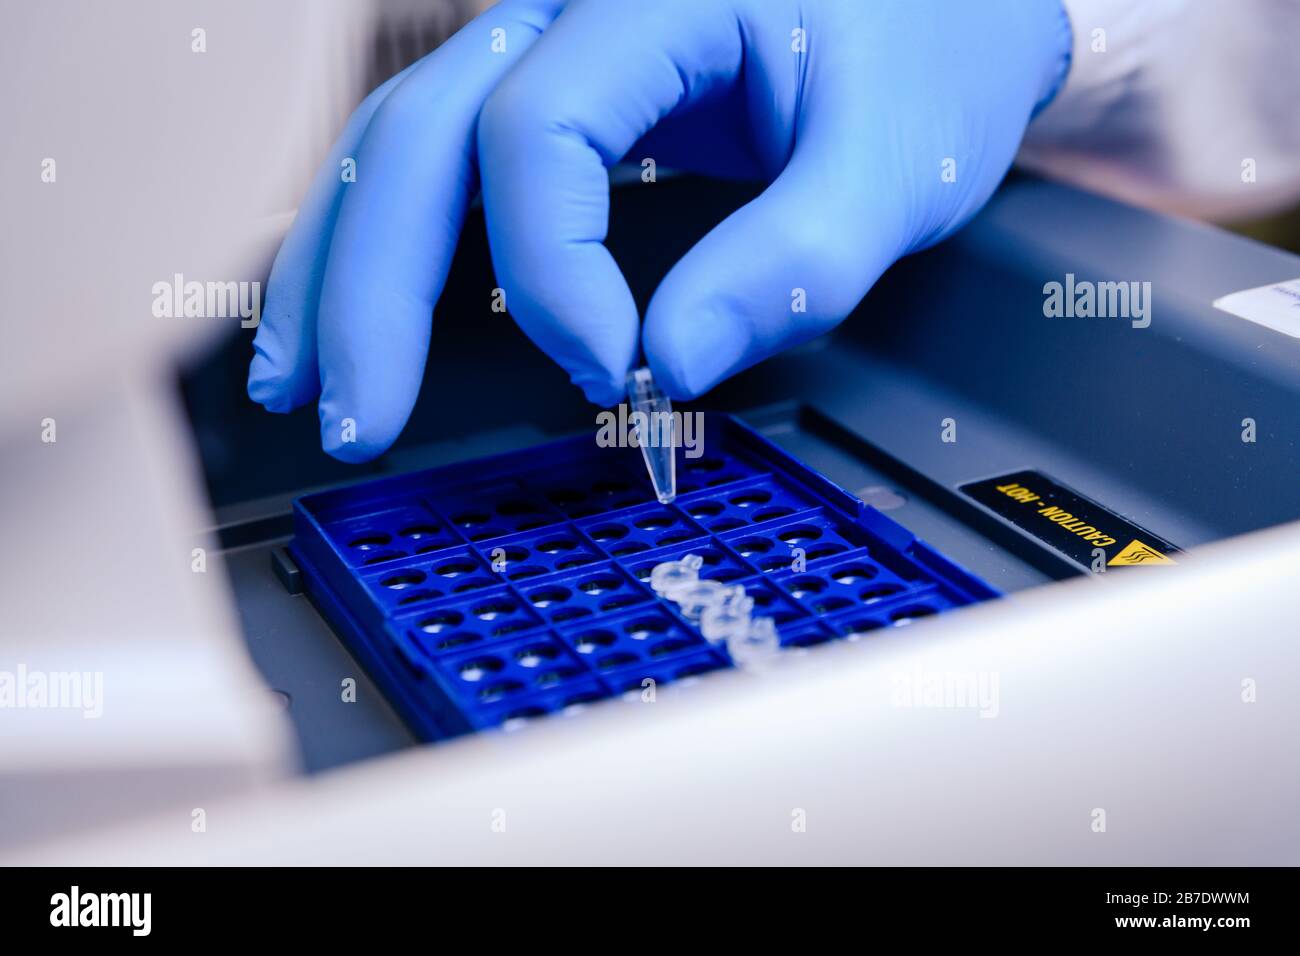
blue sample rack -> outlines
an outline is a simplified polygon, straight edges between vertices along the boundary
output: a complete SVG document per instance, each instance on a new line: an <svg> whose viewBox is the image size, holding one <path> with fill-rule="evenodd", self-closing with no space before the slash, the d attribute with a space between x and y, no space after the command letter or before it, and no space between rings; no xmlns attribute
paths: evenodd
<svg viewBox="0 0 1300 956"><path fill-rule="evenodd" d="M997 591L729 415L708 415L698 458L678 449L678 498L669 506L657 503L637 448L599 448L591 434L494 457L363 483L296 499L291 553L303 573L306 592L419 737L432 740L541 715L643 687L647 677L661 683L731 666L725 648L714 645L646 584L654 565L692 553L704 558L701 576L744 585L757 614L774 617L783 646L803 647L859 635L996 596Z"/></svg>

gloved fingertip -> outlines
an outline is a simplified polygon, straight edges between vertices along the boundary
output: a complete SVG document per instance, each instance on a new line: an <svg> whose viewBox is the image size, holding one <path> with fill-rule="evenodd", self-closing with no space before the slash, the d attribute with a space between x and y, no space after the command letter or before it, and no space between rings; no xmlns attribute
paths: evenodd
<svg viewBox="0 0 1300 956"><path fill-rule="evenodd" d="M350 443L328 443L322 439L322 450L335 459L348 464L363 464L369 462L383 453L386 449L381 447L376 448L360 442Z"/></svg>
<svg viewBox="0 0 1300 956"><path fill-rule="evenodd" d="M400 432L400 428L390 434L388 430L381 428L365 428L360 416L355 418L348 415L335 414L323 401L319 410L320 428L320 438L322 449L333 458L347 463L358 464L370 461L387 451Z"/></svg>
<svg viewBox="0 0 1300 956"><path fill-rule="evenodd" d="M747 366L752 346L751 334L745 324L731 314L713 314L702 320L684 311L674 311L672 318L655 321L653 316L649 317L642 335L648 364L658 384L672 399L682 401L697 398L733 373Z"/></svg>
<svg viewBox="0 0 1300 956"><path fill-rule="evenodd" d="M260 352L254 356L250 366L246 389L250 399L264 407L268 411L275 413L287 413L293 408L286 390L283 376L277 372L274 365Z"/></svg>
<svg viewBox="0 0 1300 956"><path fill-rule="evenodd" d="M583 392L588 401L600 407L609 407L617 404L625 399L626 391L623 378L615 378L607 369L593 372L576 372L570 378Z"/></svg>
<svg viewBox="0 0 1300 956"><path fill-rule="evenodd" d="M379 456L389 447L389 443L376 443L346 436L344 428L322 424L321 433L322 450L332 457L345 463L356 464L368 462Z"/></svg>
<svg viewBox="0 0 1300 956"><path fill-rule="evenodd" d="M676 359L656 358L647 358L647 363L653 373L656 384L674 401L692 400L702 394L702 390L688 383L690 372Z"/></svg>

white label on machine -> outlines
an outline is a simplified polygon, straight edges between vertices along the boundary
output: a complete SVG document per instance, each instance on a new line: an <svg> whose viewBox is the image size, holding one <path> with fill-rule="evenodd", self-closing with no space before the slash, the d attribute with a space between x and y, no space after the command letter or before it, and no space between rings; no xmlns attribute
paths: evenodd
<svg viewBox="0 0 1300 956"><path fill-rule="evenodd" d="M1290 336L1300 338L1300 278L1275 284L1254 288L1229 294L1214 301L1212 305L1222 310Z"/></svg>

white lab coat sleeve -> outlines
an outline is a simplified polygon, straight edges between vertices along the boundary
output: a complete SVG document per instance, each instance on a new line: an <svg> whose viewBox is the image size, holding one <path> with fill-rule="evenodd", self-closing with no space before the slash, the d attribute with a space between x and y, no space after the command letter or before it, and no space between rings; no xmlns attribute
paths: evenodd
<svg viewBox="0 0 1300 956"><path fill-rule="evenodd" d="M1072 69L1053 102L1031 123L1018 161L1022 167L1147 207L1213 219L1240 219L1277 210L1300 200L1300 54L1300 3L1295 0L1063 0L1074 30Z"/></svg>

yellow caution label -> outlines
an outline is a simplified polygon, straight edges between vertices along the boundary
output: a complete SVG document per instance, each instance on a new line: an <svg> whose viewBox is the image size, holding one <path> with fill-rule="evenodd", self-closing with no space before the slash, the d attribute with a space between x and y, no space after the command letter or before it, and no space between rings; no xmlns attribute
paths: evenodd
<svg viewBox="0 0 1300 956"><path fill-rule="evenodd" d="M1170 555L1180 555L1182 550L1160 536L1037 471L1023 470L963 484L961 491L1001 518L1060 553L1078 567L1095 574L1114 568L1125 568L1154 564L1172 565L1179 562Z"/></svg>
<svg viewBox="0 0 1300 956"><path fill-rule="evenodd" d="M1134 539L1106 563L1110 566L1125 566L1155 564L1175 564L1176 562L1168 556L1136 539Z"/></svg>

